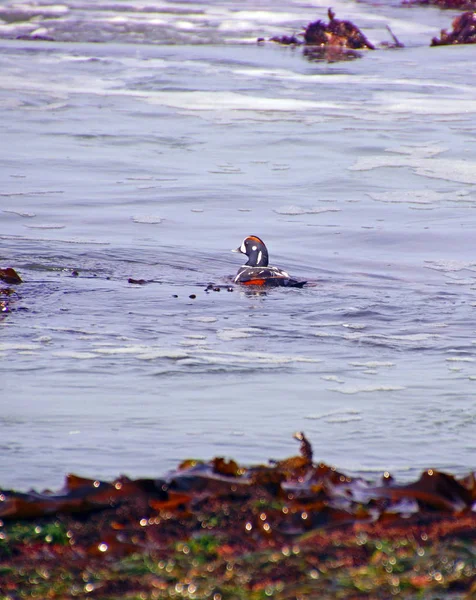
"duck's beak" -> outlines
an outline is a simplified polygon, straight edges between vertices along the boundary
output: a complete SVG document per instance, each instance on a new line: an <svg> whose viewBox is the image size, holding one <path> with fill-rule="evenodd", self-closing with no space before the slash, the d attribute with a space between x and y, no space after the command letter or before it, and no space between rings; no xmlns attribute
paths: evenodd
<svg viewBox="0 0 476 600"><path fill-rule="evenodd" d="M241 249L241 247L239 247L238 248L231 250L233 253L243 253Z"/></svg>

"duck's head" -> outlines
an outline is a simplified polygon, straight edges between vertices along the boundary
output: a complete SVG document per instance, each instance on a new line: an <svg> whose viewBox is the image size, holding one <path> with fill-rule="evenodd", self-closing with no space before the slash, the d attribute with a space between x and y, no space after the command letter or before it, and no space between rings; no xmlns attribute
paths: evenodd
<svg viewBox="0 0 476 600"><path fill-rule="evenodd" d="M235 252L244 254L248 257L248 261L244 264L247 266L256 267L264 267L268 266L268 251L263 241L258 236L249 236L244 239L240 247L232 251Z"/></svg>

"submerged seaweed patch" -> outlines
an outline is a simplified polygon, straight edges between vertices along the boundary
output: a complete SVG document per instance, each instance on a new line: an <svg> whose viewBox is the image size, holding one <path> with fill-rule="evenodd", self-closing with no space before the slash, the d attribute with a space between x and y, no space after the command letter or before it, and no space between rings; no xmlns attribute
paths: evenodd
<svg viewBox="0 0 476 600"><path fill-rule="evenodd" d="M387 472L379 485L348 476L325 464L313 462L312 446L301 432L295 436L301 443L300 455L266 465L244 467L234 461L216 458L209 462L188 459L166 478L130 480L124 476L110 483L70 475L61 494L0 491L0 571L5 598L59 598L88 595L95 598L207 598L222 599L307 598L432 598L450 591L455 599L476 592L476 515L471 510L476 498L475 475L461 479L429 469L415 482L399 486Z"/></svg>

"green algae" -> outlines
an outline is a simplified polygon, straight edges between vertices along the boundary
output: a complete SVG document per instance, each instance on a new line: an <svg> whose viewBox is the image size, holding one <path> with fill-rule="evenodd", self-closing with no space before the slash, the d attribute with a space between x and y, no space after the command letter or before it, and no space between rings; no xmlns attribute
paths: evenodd
<svg viewBox="0 0 476 600"><path fill-rule="evenodd" d="M120 479L110 483L68 476L69 492L59 496L2 492L3 520L0 525L0 600L94 598L104 600L151 600L165 598L200 600L302 600L310 598L342 600L378 600L396 597L403 600L467 600L476 597L476 515L473 511L475 488L473 476L459 480L429 469L415 484L376 487L359 480L356 489L360 497L353 499L353 479L321 463L314 466L310 447L301 433L302 454L267 467L241 468L235 462L216 459L208 463L188 460L169 481ZM412 515L398 513L397 509L402 497L412 499L416 508ZM368 489L368 502L362 501L361 494Z"/></svg>

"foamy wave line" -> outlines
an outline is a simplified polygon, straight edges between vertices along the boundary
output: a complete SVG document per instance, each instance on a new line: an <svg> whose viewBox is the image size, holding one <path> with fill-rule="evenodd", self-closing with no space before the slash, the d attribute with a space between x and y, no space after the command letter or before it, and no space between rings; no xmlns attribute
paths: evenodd
<svg viewBox="0 0 476 600"><path fill-rule="evenodd" d="M400 391L406 389L404 386L380 385L375 385L373 386L344 386L337 388L332 388L331 391L335 391L343 394L350 395L361 393L388 392L396 391Z"/></svg>

